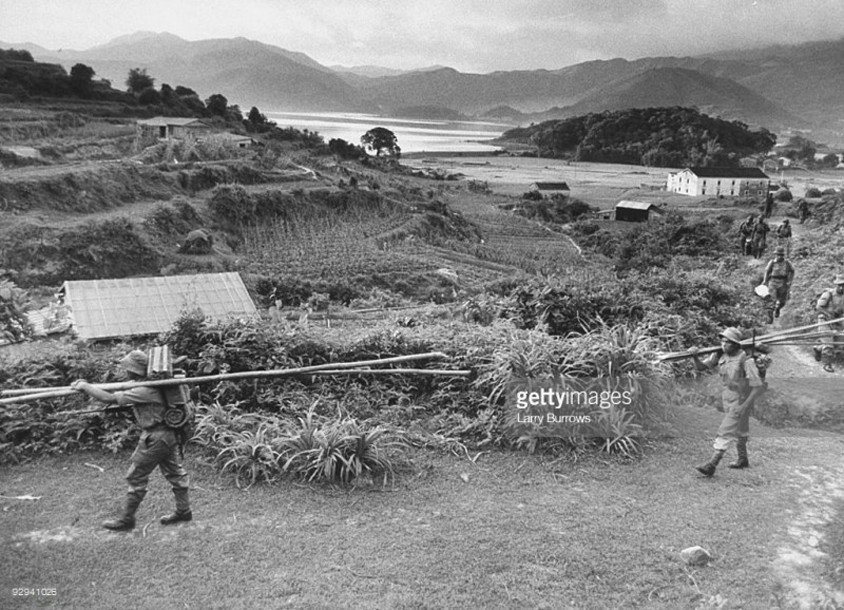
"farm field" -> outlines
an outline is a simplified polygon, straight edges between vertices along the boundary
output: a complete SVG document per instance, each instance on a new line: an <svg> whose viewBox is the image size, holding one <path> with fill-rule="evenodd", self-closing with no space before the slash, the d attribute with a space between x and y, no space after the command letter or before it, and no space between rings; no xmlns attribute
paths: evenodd
<svg viewBox="0 0 844 610"><path fill-rule="evenodd" d="M474 157L443 157L432 158L416 157L405 161L409 166L419 168L440 168L463 174L469 179L486 181L494 192L511 196L520 196L526 192L530 184L537 181L566 182L571 190L571 195L601 209L610 208L620 200L627 198L644 201L666 202L669 208L693 208L710 198L670 194L664 191L668 173L677 170L629 165L582 162L569 162L561 160L525 157L490 156ZM810 186L822 189L844 187L844 170L787 170L769 175L773 181L786 180L796 198L803 196ZM724 200L723 207L730 207L729 200Z"/></svg>
<svg viewBox="0 0 844 610"><path fill-rule="evenodd" d="M282 382L221 382L197 389L201 424L188 453L195 517L190 524L165 529L155 519L171 506L166 483L156 474L133 533L108 534L98 524L118 510L134 429L122 415L65 417L54 411L90 405L80 396L1 410L0 585L54 587L56 607L289 607L807 608L844 606L844 502L839 372L824 372L805 346L775 347L766 396L752 424L750 469L720 467L714 478L701 478L693 468L707 457L721 418L717 374L698 379L687 364L668 365L655 359L662 352L710 345L728 324L762 334L762 305L752 292L767 261L733 253L734 222L750 209L661 193L664 169L495 157L437 158L437 167L464 180L423 178L395 165L344 161L297 146L282 148L276 159L249 150L230 160L177 163L153 156L118 180L108 163L73 160L3 173L0 186L17 197L0 252L21 287L3 286L41 305L64 278L143 273L152 275L231 270L240 272L262 314L259 320L213 324L188 316L169 333L86 346L67 337L0 348L0 388L68 384L77 377L111 381L115 362L126 350L160 341L177 345L190 376L433 353L425 368L467 371L467 376L305 375ZM565 375L605 379L619 373L655 382L641 405L599 413L600 435L515 435L507 389L526 380ZM564 179L575 197L601 209L623 198L663 201L692 218L617 228L592 222L539 222L514 213L529 182ZM814 320L813 298L840 265L844 241L815 218L795 229L798 275L792 300L772 329ZM188 233L200 228L212 234L214 246L202 255L180 251ZM679 552L699 544L713 555L707 565L687 565ZM838 223L833 197L813 207ZM155 577L154 593L146 580L116 576L133 572ZM825 172L810 179L838 185L838 174ZM267 309L278 298L286 308L273 318ZM433 167L426 160L407 159L406 167ZM780 205L772 220L779 224L789 208Z"/></svg>

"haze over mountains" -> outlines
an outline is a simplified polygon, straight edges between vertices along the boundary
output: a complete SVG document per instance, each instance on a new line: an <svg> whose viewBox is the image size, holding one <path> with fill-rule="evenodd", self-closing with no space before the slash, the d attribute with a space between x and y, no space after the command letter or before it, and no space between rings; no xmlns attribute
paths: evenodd
<svg viewBox="0 0 844 610"><path fill-rule="evenodd" d="M650 106L693 106L710 115L739 120L777 132L787 129L808 130L816 140L844 143L844 39L694 57L658 57L633 60L618 59L586 62L554 70L527 70L473 74L437 66L411 72L402 72L372 65L353 68L323 66L304 54L243 38L187 41L168 33L137 32L84 51L50 51L34 45L0 43L3 48L27 48L38 61L60 63L68 69L76 62L85 63L120 89L130 68L143 67L159 84L191 86L203 97L219 92L247 109L255 104L263 111L337 111L390 114L401 108L446 108L467 116L481 116L493 109L510 115L510 120L522 124L550 118L563 118L597 111Z"/></svg>

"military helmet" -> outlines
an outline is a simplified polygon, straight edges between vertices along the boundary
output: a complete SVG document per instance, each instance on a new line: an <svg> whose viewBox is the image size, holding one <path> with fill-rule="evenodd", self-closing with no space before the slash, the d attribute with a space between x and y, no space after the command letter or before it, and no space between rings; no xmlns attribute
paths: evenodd
<svg viewBox="0 0 844 610"><path fill-rule="evenodd" d="M734 327L728 327L720 333L720 336L724 338L733 343L740 344L742 337L742 333L738 328Z"/></svg>
<svg viewBox="0 0 844 610"><path fill-rule="evenodd" d="M838 274L833 281L834 284L839 285L844 284L844 275L840 274Z"/></svg>
<svg viewBox="0 0 844 610"><path fill-rule="evenodd" d="M779 255L780 254L785 254L785 248L781 246L777 246L775 250L775 254Z"/></svg>
<svg viewBox="0 0 844 610"><path fill-rule="evenodd" d="M119 363L124 370L143 376L147 375L148 357L146 353L140 350L133 350L121 359Z"/></svg>
<svg viewBox="0 0 844 610"><path fill-rule="evenodd" d="M789 224L789 218L788 220L787 218L783 220L783 224Z"/></svg>

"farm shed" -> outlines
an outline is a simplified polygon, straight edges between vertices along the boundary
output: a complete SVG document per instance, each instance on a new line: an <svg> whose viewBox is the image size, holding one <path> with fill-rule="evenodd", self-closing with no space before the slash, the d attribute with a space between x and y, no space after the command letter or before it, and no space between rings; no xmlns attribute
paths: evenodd
<svg viewBox="0 0 844 610"><path fill-rule="evenodd" d="M564 194L565 195L569 194L570 190L566 182L535 182L530 185L529 190L533 192L538 192L544 195Z"/></svg>
<svg viewBox="0 0 844 610"><path fill-rule="evenodd" d="M225 133L219 134L222 138L222 139L228 142L234 146L238 148L247 148L253 145L256 142L250 137L232 133Z"/></svg>
<svg viewBox="0 0 844 610"><path fill-rule="evenodd" d="M764 196L768 191L769 178L760 168L743 168L691 167L676 173L670 173L667 182L667 191L694 196L705 195L717 196L724 195L749 197L754 196Z"/></svg>
<svg viewBox="0 0 844 610"><path fill-rule="evenodd" d="M181 138L190 135L199 135L211 132L211 127L199 119L193 118L159 117L154 117L149 119L137 120L137 128L142 136L146 136L155 137L161 139Z"/></svg>
<svg viewBox="0 0 844 610"><path fill-rule="evenodd" d="M153 334L169 330L184 310L200 309L206 317L219 320L231 316L256 316L257 310L237 272L79 281L66 281L59 292L70 311L72 328L79 338L86 340Z"/></svg>
<svg viewBox="0 0 844 610"><path fill-rule="evenodd" d="M646 222L651 219L654 215L662 215L663 211L656 204L652 203L632 201L620 201L615 207L615 221L640 222Z"/></svg>

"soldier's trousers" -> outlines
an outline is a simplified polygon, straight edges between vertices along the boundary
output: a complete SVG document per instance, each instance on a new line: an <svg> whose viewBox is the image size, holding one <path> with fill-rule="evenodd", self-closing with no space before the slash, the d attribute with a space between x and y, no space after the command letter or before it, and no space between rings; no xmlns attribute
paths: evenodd
<svg viewBox="0 0 844 610"><path fill-rule="evenodd" d="M770 280L768 286L770 293L770 298L766 300L766 305L768 309L775 309L778 302L780 307L784 306L788 299L789 294L788 287L783 280Z"/></svg>
<svg viewBox="0 0 844 610"><path fill-rule="evenodd" d="M160 427L143 431L137 446L131 458L131 464L125 476L129 487L129 493L141 499L146 494L149 477L157 465L161 472L170 484L174 491L189 488L189 477L180 460L178 442L175 432L167 427Z"/></svg>
<svg viewBox="0 0 844 610"><path fill-rule="evenodd" d="M739 438L747 438L749 435L749 425L752 408L745 409L743 413L740 412L739 403L729 405L725 404L725 414L717 433L713 446L716 451L726 451L732 442L738 441Z"/></svg>
<svg viewBox="0 0 844 610"><path fill-rule="evenodd" d="M819 343L816 347L820 349L822 360L826 363L831 363L833 359L834 353L836 348L844 348L844 338L828 337L819 338ZM844 329L844 324L839 322L831 324L823 324L816 329L820 332L842 332ZM818 321L819 325L827 320L827 316L819 316Z"/></svg>

